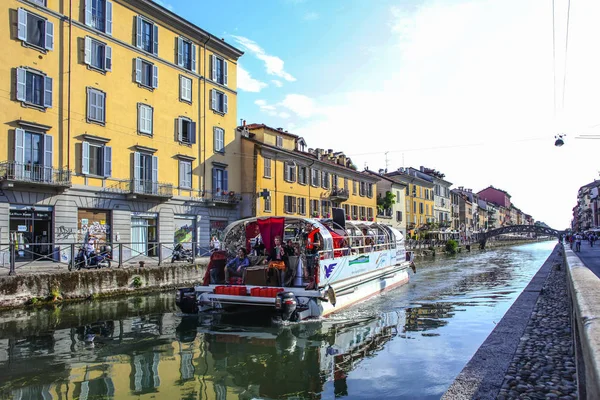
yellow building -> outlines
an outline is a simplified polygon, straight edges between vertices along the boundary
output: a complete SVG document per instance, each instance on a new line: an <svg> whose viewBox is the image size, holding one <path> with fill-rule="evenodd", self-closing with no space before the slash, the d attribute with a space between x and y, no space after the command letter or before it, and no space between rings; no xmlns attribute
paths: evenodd
<svg viewBox="0 0 600 400"><path fill-rule="evenodd" d="M434 211L434 183L432 178L421 172L412 168L408 168L385 174L406 185L405 193L406 231L409 234L414 233L415 229L423 228L427 224L435 222Z"/></svg>
<svg viewBox="0 0 600 400"><path fill-rule="evenodd" d="M376 213L376 185L377 179L368 174L357 171L351 160L342 153L331 150L315 149L307 149L304 139L280 128L276 129L262 124L251 124L237 128L242 134L242 208L241 213L243 217L256 216L292 215L308 217L323 218L331 217L333 207L344 208L347 219L373 221Z"/></svg>
<svg viewBox="0 0 600 400"><path fill-rule="evenodd" d="M151 246L151 242L170 244L181 242L207 246L210 236L238 217L240 182L238 157L240 141L235 138L237 99L237 61L242 52L154 2L146 0L7 0L0 12L3 50L0 55L2 91L0 114L6 133L0 136L2 192L0 196L0 214L11 216L0 220L0 242L11 240L33 243L71 242L82 239L81 233L92 232L105 242L128 243L125 257L140 254L155 256L161 246ZM39 250L47 251L53 246L41 246ZM20 254L26 259L32 254Z"/></svg>

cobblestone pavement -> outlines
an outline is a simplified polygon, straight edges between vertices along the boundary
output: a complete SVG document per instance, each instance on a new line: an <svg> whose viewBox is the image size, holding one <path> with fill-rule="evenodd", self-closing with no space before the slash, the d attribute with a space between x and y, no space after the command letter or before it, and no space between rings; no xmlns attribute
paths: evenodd
<svg viewBox="0 0 600 400"><path fill-rule="evenodd" d="M566 278L566 268L560 263L556 263L553 267L546 281L543 286L529 321L512 360L506 373L505 378L498 395L498 399L577 399L577 380L574 351L573 333L571 327L571 313Z"/></svg>

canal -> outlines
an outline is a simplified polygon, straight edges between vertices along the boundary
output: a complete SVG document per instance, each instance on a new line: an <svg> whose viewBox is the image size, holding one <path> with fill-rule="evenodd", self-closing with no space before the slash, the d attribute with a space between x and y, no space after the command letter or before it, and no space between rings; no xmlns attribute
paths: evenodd
<svg viewBox="0 0 600 400"><path fill-rule="evenodd" d="M410 282L402 287L323 320L281 326L259 316L213 314L200 318L180 315L174 304L174 293L67 304L51 308L14 310L0 314L0 399L241 399L389 399L439 399L550 254L556 243L550 241L476 253L418 261L416 274L411 273Z"/></svg>

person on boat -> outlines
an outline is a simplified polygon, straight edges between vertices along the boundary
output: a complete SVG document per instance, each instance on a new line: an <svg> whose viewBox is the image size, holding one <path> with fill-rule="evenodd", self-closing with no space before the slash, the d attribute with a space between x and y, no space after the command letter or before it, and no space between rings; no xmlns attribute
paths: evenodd
<svg viewBox="0 0 600 400"><path fill-rule="evenodd" d="M369 234L367 229L363 227L362 232L364 236L364 246L363 251L365 252L369 252L373 251L374 240L373 239Z"/></svg>
<svg viewBox="0 0 600 400"><path fill-rule="evenodd" d="M229 278L232 276L239 277L243 277L244 271L250 264L250 262L247 256L246 248L240 247L237 252L237 257L234 258L227 263L224 270L225 276L225 282L229 284Z"/></svg>
<svg viewBox="0 0 600 400"><path fill-rule="evenodd" d="M319 228L316 228L311 225L308 225L307 228L308 233L306 241L306 267L308 276L311 280L313 276L314 267L317 259L319 255L319 251L322 250L322 243L321 236L319 232Z"/></svg>
<svg viewBox="0 0 600 400"><path fill-rule="evenodd" d="M260 256L264 255L265 246L261 235L260 230L258 225L256 225L255 232L255 237L250 240L252 245L252 249L255 256Z"/></svg>
<svg viewBox="0 0 600 400"><path fill-rule="evenodd" d="M269 266L267 274L268 277L267 280L269 283L274 277L276 282L283 286L283 280L288 263L288 256L286 252L285 248L282 243L280 236L275 236L274 241L274 245L268 255L265 261Z"/></svg>
<svg viewBox="0 0 600 400"><path fill-rule="evenodd" d="M292 256L296 255L295 252L294 245L291 239L290 240L289 239L284 247L284 251L285 250L287 256Z"/></svg>

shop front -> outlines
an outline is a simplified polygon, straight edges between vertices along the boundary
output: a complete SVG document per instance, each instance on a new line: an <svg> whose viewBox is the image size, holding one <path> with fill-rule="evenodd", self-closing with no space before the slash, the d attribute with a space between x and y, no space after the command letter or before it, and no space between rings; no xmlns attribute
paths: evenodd
<svg viewBox="0 0 600 400"><path fill-rule="evenodd" d="M223 241L223 235L224 231L228 224L228 221L226 220L211 219L210 222L210 238L216 237L219 241Z"/></svg>
<svg viewBox="0 0 600 400"><path fill-rule="evenodd" d="M46 206L10 205L9 226L9 231L10 239L16 247L16 261L34 260L49 256L52 251L52 220L53 212L52 207Z"/></svg>
<svg viewBox="0 0 600 400"><path fill-rule="evenodd" d="M111 243L111 212L107 211L86 209L78 209L77 243L82 243L88 241L91 237L97 245L102 246Z"/></svg>
<svg viewBox="0 0 600 400"><path fill-rule="evenodd" d="M179 243L186 249L192 249L192 244L197 242L198 233L197 230L197 217L190 215L175 215L174 220L174 238L173 242L176 247Z"/></svg>
<svg viewBox="0 0 600 400"><path fill-rule="evenodd" d="M158 214L154 213L132 212L131 217L131 256L134 257L139 255L143 255L151 257L156 257L158 254L158 248L159 246L157 242L158 234Z"/></svg>

